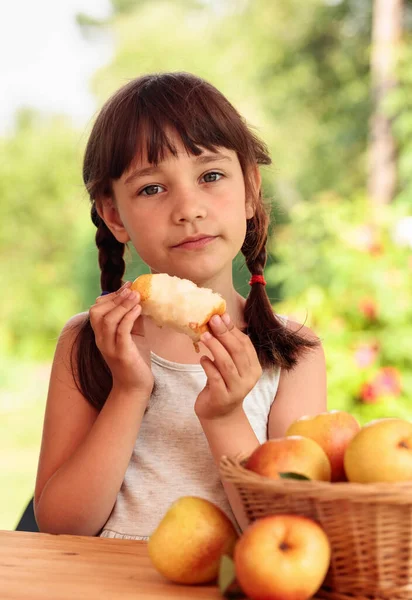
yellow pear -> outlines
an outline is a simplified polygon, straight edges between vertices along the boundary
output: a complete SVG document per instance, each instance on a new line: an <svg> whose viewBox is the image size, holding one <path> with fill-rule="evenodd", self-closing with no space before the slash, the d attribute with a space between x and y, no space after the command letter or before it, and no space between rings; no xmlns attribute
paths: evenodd
<svg viewBox="0 0 412 600"><path fill-rule="evenodd" d="M165 577L174 582L184 584L197 584L210 582L216 579L218 575L221 556L225 554L232 556L238 536L233 524L224 512L213 503L203 498L188 496L183 496L172 504L151 536L148 542L148 550L149 556L155 568Z"/></svg>
<svg viewBox="0 0 412 600"><path fill-rule="evenodd" d="M350 482L366 483L379 482L391 482L412 480L412 423L402 419L394 418L383 418L374 420L363 426L350 442L346 450L344 458L344 466L347 477Z"/></svg>

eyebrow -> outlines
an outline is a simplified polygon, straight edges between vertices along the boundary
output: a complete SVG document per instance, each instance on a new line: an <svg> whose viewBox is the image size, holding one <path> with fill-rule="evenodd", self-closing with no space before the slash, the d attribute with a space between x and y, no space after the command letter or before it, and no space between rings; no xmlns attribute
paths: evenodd
<svg viewBox="0 0 412 600"><path fill-rule="evenodd" d="M199 164L207 164L212 162L223 161L227 161L232 162L232 158L227 155L219 153L215 153L211 154L209 153L207 154L201 154L195 158L195 162ZM131 183L137 178L145 176L152 175L162 170L159 166L151 166L140 169L137 169L130 174L125 181L125 186Z"/></svg>

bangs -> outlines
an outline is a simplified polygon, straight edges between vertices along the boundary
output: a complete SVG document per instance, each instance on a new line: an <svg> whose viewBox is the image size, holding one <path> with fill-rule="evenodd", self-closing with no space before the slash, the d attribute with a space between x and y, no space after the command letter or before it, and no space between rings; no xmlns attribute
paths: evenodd
<svg viewBox="0 0 412 600"><path fill-rule="evenodd" d="M177 156L177 151L169 136L171 132L176 132L188 154L198 156L206 149L213 152L220 146L237 152L239 159L256 160L247 126L232 105L216 90L208 83L187 74L184 79L170 74L152 78L138 90L132 89L130 94L123 100L121 108L117 113L116 136L112 137L113 145L109 170L111 179L117 179L131 167L136 155L144 156L149 163L155 165L164 160L168 153Z"/></svg>
<svg viewBox="0 0 412 600"><path fill-rule="evenodd" d="M119 179L135 162L136 156L140 156L155 166L170 153L177 157L177 150L172 141L171 133L177 134L188 154L198 156L206 149L214 153L220 146L236 152L243 172L252 164L271 164L266 147L260 139L251 132L243 118L224 96L208 82L188 73L166 73L145 76L131 81L118 91L104 106L96 122L86 153L84 164L84 180L92 199L100 194L109 195L111 188L110 181Z"/></svg>
<svg viewBox="0 0 412 600"><path fill-rule="evenodd" d="M128 131L127 144L123 145L123 165L118 164L122 168L122 173L131 167L136 157L140 157L152 165L156 166L170 154L177 157L178 151L172 140L178 137L189 155L199 156L205 149L215 152L218 146L228 147L227 144L213 142L213 135L208 134L210 129L204 126L198 130L194 127L189 128L187 124L169 118L162 114L154 115L152 113L139 116Z"/></svg>

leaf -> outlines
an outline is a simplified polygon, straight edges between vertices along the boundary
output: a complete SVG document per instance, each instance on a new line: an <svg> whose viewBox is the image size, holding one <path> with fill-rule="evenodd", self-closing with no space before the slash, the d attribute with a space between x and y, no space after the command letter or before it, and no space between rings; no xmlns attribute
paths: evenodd
<svg viewBox="0 0 412 600"><path fill-rule="evenodd" d="M286 479L305 480L310 481L310 478L302 474L291 472L282 472L278 475L282 478Z"/></svg>
<svg viewBox="0 0 412 600"><path fill-rule="evenodd" d="M235 568L233 560L227 555L222 555L220 563L218 583L220 591L225 596L226 591L235 580L236 577L235 572Z"/></svg>
<svg viewBox="0 0 412 600"><path fill-rule="evenodd" d="M220 591L223 597L233 600L243 598L247 598L236 580L235 568L233 560L227 555L222 555L220 563L218 583Z"/></svg>

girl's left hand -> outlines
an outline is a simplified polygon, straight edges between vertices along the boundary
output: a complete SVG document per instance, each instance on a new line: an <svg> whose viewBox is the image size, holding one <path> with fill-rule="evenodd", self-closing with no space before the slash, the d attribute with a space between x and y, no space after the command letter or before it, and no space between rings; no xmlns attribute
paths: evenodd
<svg viewBox="0 0 412 600"><path fill-rule="evenodd" d="M212 354L213 360L205 356L201 357L201 364L207 376L207 381L206 385L197 398L195 405L195 412L200 420L218 419L227 416L241 407L246 396L253 388L263 372L254 347L248 336L241 332L231 321L230 316L226 313L221 317L214 315L208 325L212 331L213 335L208 332L202 335L201 340Z"/></svg>

